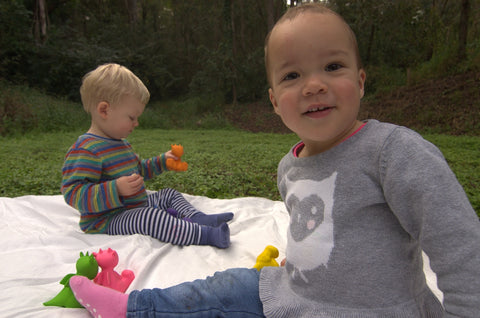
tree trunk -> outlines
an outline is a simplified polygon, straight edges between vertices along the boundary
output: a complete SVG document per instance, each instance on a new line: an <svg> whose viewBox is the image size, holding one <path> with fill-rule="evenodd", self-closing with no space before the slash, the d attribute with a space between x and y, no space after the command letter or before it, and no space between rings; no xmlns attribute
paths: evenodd
<svg viewBox="0 0 480 318"><path fill-rule="evenodd" d="M367 47L367 52L365 60L366 65L367 63L368 65L371 59L371 55L374 41L375 35L375 21L372 21L372 23L370 27L370 32Z"/></svg>
<svg viewBox="0 0 480 318"><path fill-rule="evenodd" d="M128 15L128 21L131 26L135 26L137 22L137 0L125 0L125 3Z"/></svg>
<svg viewBox="0 0 480 318"><path fill-rule="evenodd" d="M230 0L230 13L231 33L232 57L231 61L232 81L232 99L233 105L237 105L237 77L236 62L237 52L235 35L236 35L234 8L234 0Z"/></svg>
<svg viewBox="0 0 480 318"><path fill-rule="evenodd" d="M274 0L263 0L265 1L265 5L267 17L267 22L268 32L273 28L275 21L275 16L274 12L275 12Z"/></svg>
<svg viewBox="0 0 480 318"><path fill-rule="evenodd" d="M459 62L465 60L467 57L467 53L466 49L467 45L468 25L470 7L469 0L462 0L461 5L461 9L459 25L459 30L458 39L459 41L457 51L457 59Z"/></svg>
<svg viewBox="0 0 480 318"><path fill-rule="evenodd" d="M45 0L36 0L36 6L34 18L34 37L37 44L43 44L45 41L47 37L47 22L46 5Z"/></svg>

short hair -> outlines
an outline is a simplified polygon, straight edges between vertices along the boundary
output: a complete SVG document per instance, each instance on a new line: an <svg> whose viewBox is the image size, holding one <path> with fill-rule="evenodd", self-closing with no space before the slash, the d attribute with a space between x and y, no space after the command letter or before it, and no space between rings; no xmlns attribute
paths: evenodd
<svg viewBox="0 0 480 318"><path fill-rule="evenodd" d="M267 79L271 87L271 84L268 59L268 46L271 35L276 26L288 20L292 20L296 18L300 14L309 12L313 13L326 14L331 14L337 16L344 24L348 32L354 48L357 64L359 69L362 68L362 64L360 55L358 45L355 34L349 25L344 19L341 15L330 9L326 5L319 3L305 3L294 7L290 7L276 23L266 36L264 46L264 50L265 54L264 56Z"/></svg>
<svg viewBox="0 0 480 318"><path fill-rule="evenodd" d="M127 68L118 64L113 63L109 63L98 66L95 70L89 72L83 77L80 89L81 98L83 106L86 112L89 113L101 102L105 101L115 106L126 94L135 97L144 104L147 104L150 98L150 94L148 90L141 80L132 72Z"/></svg>

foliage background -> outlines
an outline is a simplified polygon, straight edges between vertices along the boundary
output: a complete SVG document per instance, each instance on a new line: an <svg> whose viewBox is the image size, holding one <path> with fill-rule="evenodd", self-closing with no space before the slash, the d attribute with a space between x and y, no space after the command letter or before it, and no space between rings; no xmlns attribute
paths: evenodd
<svg viewBox="0 0 480 318"><path fill-rule="evenodd" d="M89 119L81 107L78 90L83 75L101 63L114 62L126 65L145 82L153 95L133 141L140 152L158 151L175 137L187 146L198 169L150 184L154 188L168 186L167 180L174 187L190 193L215 197L254 195L278 198L274 180L277 161L297 137L290 135L241 134L231 126L257 132L288 132L268 105L266 80L263 64L263 40L268 31L289 5L285 0L33 0L0 1L0 137L0 168L0 194L10 196L29 194L57 194L60 177L59 167L66 149L77 135L88 128ZM356 33L364 66L367 71L367 90L360 116L405 125L418 130L441 148L476 210L480 212L480 154L479 150L480 117L480 2L471 0L324 0L344 17ZM471 136L444 136L437 133Z"/></svg>
<svg viewBox="0 0 480 318"><path fill-rule="evenodd" d="M266 82L263 67L263 43L266 34L288 5L285 0L208 0L10 0L0 2L0 77L12 82L40 88L51 94L63 96L75 101L79 100L78 88L83 75L104 62L115 62L126 65L142 79L152 92L152 100L164 100L194 96L207 96L213 105L257 101L265 98ZM369 76L368 94L398 86L448 74L466 71L480 65L480 6L477 0L330 0L326 2L343 16L357 34L361 55Z"/></svg>

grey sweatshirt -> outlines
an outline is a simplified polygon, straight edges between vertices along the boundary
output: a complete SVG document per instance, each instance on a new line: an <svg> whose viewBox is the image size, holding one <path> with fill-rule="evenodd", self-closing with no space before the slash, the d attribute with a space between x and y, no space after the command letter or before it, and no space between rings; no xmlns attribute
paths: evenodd
<svg viewBox="0 0 480 318"><path fill-rule="evenodd" d="M282 268L268 267L262 269L260 279L260 296L267 317L409 317L480 317L480 223L464 191L439 150L412 130L370 119L361 130L337 146L323 153L305 158L297 158L291 150L280 162L278 172L278 187L290 215L290 222L287 235L286 266ZM443 307L426 284L422 260L422 249L429 256L432 269L437 273L438 285L444 294Z"/></svg>

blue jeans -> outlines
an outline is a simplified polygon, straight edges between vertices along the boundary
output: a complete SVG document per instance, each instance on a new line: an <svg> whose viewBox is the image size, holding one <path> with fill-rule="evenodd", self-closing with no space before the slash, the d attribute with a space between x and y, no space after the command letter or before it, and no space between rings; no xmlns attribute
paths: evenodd
<svg viewBox="0 0 480 318"><path fill-rule="evenodd" d="M263 306L259 297L259 280L260 272L255 269L236 268L220 272L216 272L213 276L181 284L164 289L157 289L134 291L130 294L128 301L127 317L165 317L169 318L180 317L198 318L215 317L263 317Z"/></svg>

